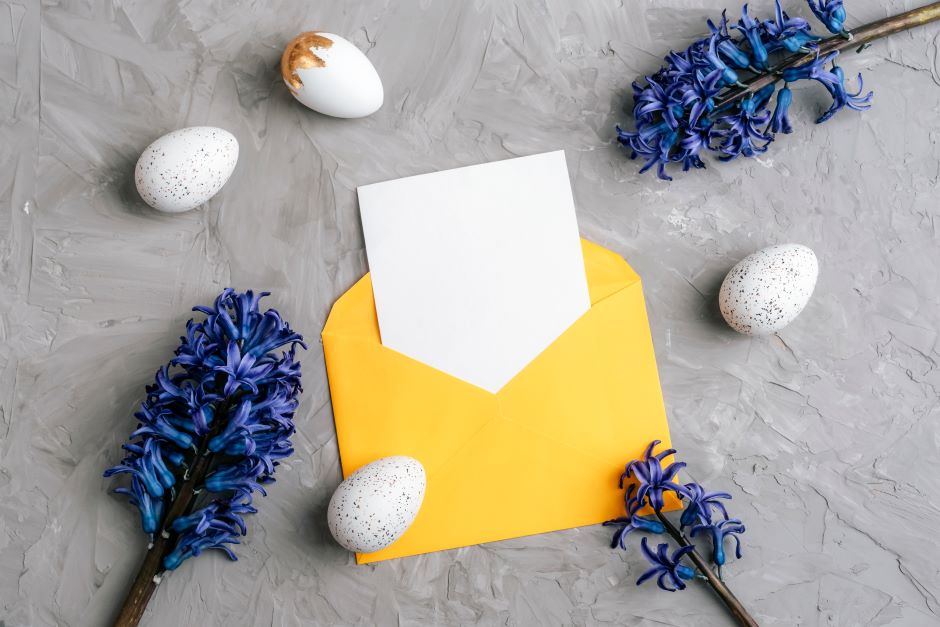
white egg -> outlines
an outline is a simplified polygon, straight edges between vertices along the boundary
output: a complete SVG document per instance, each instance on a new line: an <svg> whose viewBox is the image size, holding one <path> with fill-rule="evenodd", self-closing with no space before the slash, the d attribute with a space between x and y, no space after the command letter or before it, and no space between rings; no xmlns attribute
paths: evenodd
<svg viewBox="0 0 940 627"><path fill-rule="evenodd" d="M159 138L144 150L137 162L135 172L135 182L140 195L147 204L160 211L174 213L187 211L195 208L212 198L228 180L234 169L238 158L239 148L236 138L226 130L213 127L188 127L171 132Z"/></svg>
<svg viewBox="0 0 940 627"><path fill-rule="evenodd" d="M356 46L340 36L324 32L312 31L300 34L287 45L281 60L282 77L294 97L307 107L327 115L342 118L357 118L370 115L380 108L384 99L382 83L372 63Z"/></svg>
<svg viewBox="0 0 940 627"><path fill-rule="evenodd" d="M328 510L328 523L331 533L339 544L351 551L362 553L371 553L389 546L404 533L416 517L425 493L426 479L424 468L416 459L404 456L394 456L380 459L361 467L338 486L331 499Z"/></svg>
<svg viewBox="0 0 940 627"><path fill-rule="evenodd" d="M719 292L719 305L722 315L730 326L738 332L749 335L762 335L774 333L791 323L802 311L813 293L818 275L818 261L812 250L796 243L768 247L746 257L733 267L724 280Z"/></svg>

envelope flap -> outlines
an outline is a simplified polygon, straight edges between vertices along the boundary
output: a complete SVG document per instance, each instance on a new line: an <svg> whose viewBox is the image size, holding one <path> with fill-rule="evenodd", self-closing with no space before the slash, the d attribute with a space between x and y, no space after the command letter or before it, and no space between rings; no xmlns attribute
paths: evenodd
<svg viewBox="0 0 940 627"><path fill-rule="evenodd" d="M640 282L640 277L621 256L592 242L582 239L581 241L585 264L586 273L588 278L589 294L592 305L596 304L601 301L626 287Z"/></svg>
<svg viewBox="0 0 940 627"><path fill-rule="evenodd" d="M335 336L356 337L367 340L380 342L380 336L373 294L370 274L367 273L339 298L332 307L321 335L326 336Z"/></svg>

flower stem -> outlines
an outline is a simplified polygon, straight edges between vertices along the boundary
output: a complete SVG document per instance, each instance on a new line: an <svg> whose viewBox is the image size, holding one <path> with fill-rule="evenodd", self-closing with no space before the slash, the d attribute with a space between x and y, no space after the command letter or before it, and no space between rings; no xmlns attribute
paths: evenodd
<svg viewBox="0 0 940 627"><path fill-rule="evenodd" d="M850 48L856 48L860 51L870 42L893 34L940 20L940 1L896 15L884 18L831 37L820 42L817 49L803 54L795 54L787 57L778 65L763 73L750 78L744 82L744 87L733 89L715 102L716 111L780 80L779 75L783 70L810 62L818 56L822 57L834 51L840 51Z"/></svg>
<svg viewBox="0 0 940 627"><path fill-rule="evenodd" d="M213 457L208 450L208 442L219 429L219 424L210 433L204 436L198 447L192 464L186 471L176 496L170 505L163 520L164 526L163 532L156 535L127 595L119 614L113 623L114 627L136 627L141 619L152 596L162 579L164 558L172 549L177 534L166 528L166 524L191 512L206 476L211 468ZM217 416L224 416L234 403L234 399L226 399L215 412Z"/></svg>
<svg viewBox="0 0 940 627"><path fill-rule="evenodd" d="M172 548L175 534L164 532L156 535L152 546L149 550L128 593L121 610L114 623L114 627L137 627L149 601L160 581L163 570L162 562L164 557ZM163 521L171 521L188 513L195 501L197 485L203 482L210 466L212 455L206 455L206 444L209 438L205 437L200 447L188 478L181 484L177 497L171 504Z"/></svg>
<svg viewBox="0 0 940 627"><path fill-rule="evenodd" d="M694 548L688 556L728 608L731 613L740 625L747 627L758 627L758 623L751 616L746 609L725 584L710 567L708 563ZM662 512L657 511L656 515L667 531L680 546L694 546L672 522L668 520Z"/></svg>

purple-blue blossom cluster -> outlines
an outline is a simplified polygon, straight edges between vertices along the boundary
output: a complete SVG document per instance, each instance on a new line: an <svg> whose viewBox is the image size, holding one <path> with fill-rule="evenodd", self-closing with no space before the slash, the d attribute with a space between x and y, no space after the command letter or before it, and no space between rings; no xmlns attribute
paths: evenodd
<svg viewBox="0 0 940 627"><path fill-rule="evenodd" d="M279 460L292 454L293 417L301 390L301 368L295 357L296 346L307 346L273 308L262 312L258 302L269 293L237 292L229 288L220 293L213 306L193 308L207 316L201 322L189 321L174 358L157 372L154 384L146 388L146 397L135 416L140 423L123 448L127 452L121 463L107 470L103 475L129 474L130 486L116 489L140 510L143 530L149 534L165 533L176 541L162 562L165 569L173 570L184 560L207 549L219 549L235 560L228 544L237 544L247 530L242 516L257 512L252 503L254 491L267 495L262 485L271 482ZM187 477L198 456L212 456L212 467L195 492L215 497L194 511L166 521L178 485Z"/></svg>
<svg viewBox="0 0 940 627"><path fill-rule="evenodd" d="M645 159L641 172L656 167L659 178L672 181L666 170L668 164L681 164L682 170L706 167L701 157L703 149L715 153L722 162L741 156L752 157L765 152L777 133L790 133L793 129L787 113L793 97L788 84L799 80L813 80L822 84L833 98L832 106L816 120L823 123L844 107L856 110L869 109L872 92L862 96L862 79L858 77L858 90L851 94L846 86L844 73L834 62L838 52L826 55L780 73L773 69L771 59L776 55L817 52L817 38L806 19L790 16L782 10L779 0L775 0L774 19L760 20L750 15L746 3L737 24L730 25L724 12L718 25L708 20L710 35L695 42L683 52L672 51L665 57L666 65L646 80L645 84L633 82L635 131L627 131L617 126L618 142L631 149L631 157ZM843 26L846 16L841 0L807 0L813 13L834 33L849 37ZM715 104L735 90L745 88L741 80L771 74L785 83L778 91L773 83L736 101L720 107ZM776 90L776 101L772 111L769 106Z"/></svg>
<svg viewBox="0 0 940 627"><path fill-rule="evenodd" d="M731 500L731 495L725 492L708 491L697 483L678 484L674 479L679 470L685 467L685 463L673 462L663 467L663 461L677 452L673 448L654 453L661 441L655 440L648 446L642 459L629 461L620 479L620 489L628 479L633 481L626 486L624 498L627 515L604 523L604 525L617 527L610 548L625 548L625 536L633 531L661 534L665 533L667 521L663 513L666 493L672 493L685 504L680 519L680 531L672 531L677 534L687 527L691 527L690 536L705 535L711 540L711 562L720 569L726 562L724 540L730 537L735 541L735 553L739 559L741 555L739 535L746 531L742 521L730 517L722 500ZM652 566L637 579L637 586L656 576L659 588L670 591L680 590L686 587L684 581L696 577L696 570L680 561L694 550L694 545L681 546L669 556L669 543L659 543L655 551L649 548L645 537L640 540L642 553ZM653 509L654 516L639 516L640 511Z"/></svg>

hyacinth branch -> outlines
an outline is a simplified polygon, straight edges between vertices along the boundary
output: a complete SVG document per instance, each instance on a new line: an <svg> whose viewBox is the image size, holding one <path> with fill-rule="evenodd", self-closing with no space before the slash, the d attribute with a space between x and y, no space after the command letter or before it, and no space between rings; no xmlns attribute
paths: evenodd
<svg viewBox="0 0 940 627"><path fill-rule="evenodd" d="M847 36L840 34L821 41L818 46L818 55L823 58L831 53L854 49L859 52L873 41L910 29L940 20L940 1L893 16L890 16L845 32ZM816 51L810 51L805 53L792 55L786 58L778 65L765 74L757 75L743 82L745 87L731 90L716 101L715 108L719 110L752 94L769 85L781 81L783 70L803 65L814 60L816 56Z"/></svg>
<svg viewBox="0 0 940 627"><path fill-rule="evenodd" d="M840 53L848 49L862 50L876 39L940 20L940 1L848 30L843 0L806 0L811 11L833 36L825 39L813 33L809 21L784 13L779 0L774 0L775 14L768 20L755 19L746 3L737 22L731 23L724 12L718 22L707 21L711 35L696 41L682 52L671 52L665 57L666 65L642 83L634 82L633 131L617 128L617 141L630 149L630 157L646 160L640 172L655 168L660 179L672 180L666 169L671 164L681 165L682 171L706 167L701 155L711 151L722 161L762 155L779 134L793 132L789 111L794 96L789 84L804 80L824 86L833 102L815 121L822 124L844 109L863 111L870 108L874 92L865 93L861 74L857 75L855 91L850 88L843 69L836 64Z"/></svg>
<svg viewBox="0 0 940 627"><path fill-rule="evenodd" d="M115 627L133 627L139 623L150 599L161 581L164 571L163 562L174 535L161 533L153 539L146 556L137 574L118 617L114 622ZM196 462L188 478L180 485L178 496L167 513L166 520L174 520L190 512L196 495L196 486L203 483L209 467L211 456L205 454L205 449L201 448L195 456Z"/></svg>
<svg viewBox="0 0 940 627"><path fill-rule="evenodd" d="M656 439L647 448L643 457L629 462L620 478L620 488L625 489L624 500L626 515L603 524L616 528L610 548L626 549L625 537L634 532L670 535L678 546L670 556L668 543L659 543L654 551L650 548L646 537L641 538L640 549L650 566L637 580L637 586L653 578L661 589L672 592L686 589L686 581L705 580L719 596L740 625L756 627L757 623L721 578L721 570L727 561L724 541L729 538L735 542L735 557L741 558L740 534L746 532L742 521L730 517L723 500L731 500L731 494L724 492L711 492L694 482L680 484L675 481L677 473L686 465L679 461L664 466L663 461L677 452L673 448L654 452L660 442ZM671 493L684 504L677 527L664 513L666 493ZM690 526L692 538L700 534L709 539L711 551L710 561L703 557L682 531ZM654 517L640 513L653 509ZM692 564L683 563L687 558Z"/></svg>
<svg viewBox="0 0 940 627"><path fill-rule="evenodd" d="M146 397L135 417L140 421L124 447L125 459L105 472L103 476L127 475L131 484L113 490L139 509L143 531L148 535L148 552L114 624L121 627L137 626L151 597L166 572L175 570L186 560L212 548L223 552L232 560L238 559L230 547L248 533L243 515L257 513L252 501L255 491L266 495L264 485L273 482L278 461L292 454L293 417L300 394L300 365L295 359L296 346L306 347L302 338L272 309L262 312L258 304L267 293L237 293L227 288L217 297L214 306L193 308L207 317L198 323L191 319L172 360L157 371L155 383L146 389Z"/></svg>
<svg viewBox="0 0 940 627"><path fill-rule="evenodd" d="M720 577L721 566L717 566L713 571L706 559L697 551L692 543L660 512L656 512L656 516L663 525L665 529L680 547L691 547L687 554L689 559L706 579L708 583L720 597L739 624L751 627L757 627L758 623L750 615L746 609Z"/></svg>

